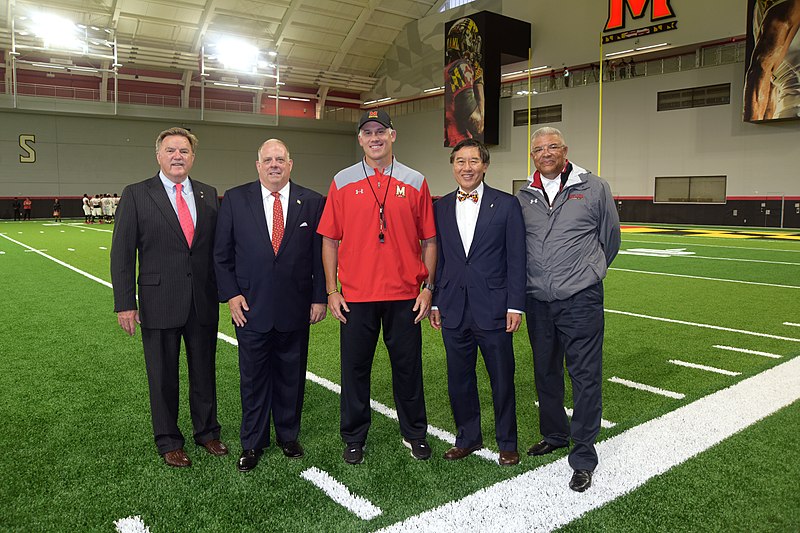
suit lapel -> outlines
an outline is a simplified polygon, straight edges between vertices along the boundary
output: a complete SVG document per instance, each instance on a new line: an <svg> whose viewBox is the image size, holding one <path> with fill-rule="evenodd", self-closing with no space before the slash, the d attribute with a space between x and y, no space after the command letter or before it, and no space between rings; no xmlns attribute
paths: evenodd
<svg viewBox="0 0 800 533"><path fill-rule="evenodd" d="M205 234L206 228L206 207L204 198L205 194L205 191L201 190L197 183L198 182L191 181L196 210L196 216L195 233L193 239L193 245L198 242L199 237Z"/></svg>
<svg viewBox="0 0 800 533"><path fill-rule="evenodd" d="M485 232L496 211L495 206L497 194L495 190L490 188L484 182L484 190L480 208L476 224L475 231L468 256L475 250L477 245Z"/></svg>
<svg viewBox="0 0 800 533"><path fill-rule="evenodd" d="M257 230L268 247L272 252L272 244L268 229L266 217L264 209L264 201L260 182L256 180L250 187L248 193L248 203L255 221Z"/></svg>
<svg viewBox="0 0 800 533"><path fill-rule="evenodd" d="M184 244L188 244L179 223L178 217L171 203L160 177L157 175L150 180L148 191L158 209L159 209L169 225Z"/></svg>
<svg viewBox="0 0 800 533"><path fill-rule="evenodd" d="M285 225L284 235L279 248L278 254L281 253L290 239L298 223L303 201L303 192L300 187L292 183L290 186L290 191L287 210L287 215Z"/></svg>

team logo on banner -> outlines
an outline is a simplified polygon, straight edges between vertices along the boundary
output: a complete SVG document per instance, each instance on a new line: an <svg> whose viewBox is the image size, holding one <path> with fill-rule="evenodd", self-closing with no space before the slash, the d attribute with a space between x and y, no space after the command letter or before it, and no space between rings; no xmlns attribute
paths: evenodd
<svg viewBox="0 0 800 533"><path fill-rule="evenodd" d="M602 36L604 44L661 32L677 29L677 20L655 24L645 27L627 30L626 13L630 13L633 19L640 19L644 17L648 6L650 7L650 23L676 17L675 13L670 4L670 0L609 0L608 18L603 31L608 32L622 29L622 31Z"/></svg>

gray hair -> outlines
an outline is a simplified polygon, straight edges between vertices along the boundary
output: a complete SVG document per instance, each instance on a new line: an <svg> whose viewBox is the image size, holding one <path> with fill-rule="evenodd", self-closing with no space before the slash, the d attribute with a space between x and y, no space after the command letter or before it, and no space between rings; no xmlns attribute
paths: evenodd
<svg viewBox="0 0 800 533"><path fill-rule="evenodd" d="M534 140L539 137L546 136L556 136L560 138L563 145L566 145L565 139L561 131L556 128L552 127L542 127L533 132L531 139L531 145L533 144Z"/></svg>
<svg viewBox="0 0 800 533"><path fill-rule="evenodd" d="M163 131L157 136L155 144L156 152L158 152L164 139L169 136L182 136L188 140L192 153L194 153L199 142L196 136L192 134L189 130L179 127L173 127Z"/></svg>

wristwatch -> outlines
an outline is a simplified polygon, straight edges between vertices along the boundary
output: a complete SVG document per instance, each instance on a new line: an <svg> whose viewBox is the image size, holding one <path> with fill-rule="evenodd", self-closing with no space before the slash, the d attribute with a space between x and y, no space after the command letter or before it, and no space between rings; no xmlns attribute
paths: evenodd
<svg viewBox="0 0 800 533"><path fill-rule="evenodd" d="M432 292L436 291L435 290L435 285L431 283L425 282L423 282L422 287L422 289L428 289Z"/></svg>

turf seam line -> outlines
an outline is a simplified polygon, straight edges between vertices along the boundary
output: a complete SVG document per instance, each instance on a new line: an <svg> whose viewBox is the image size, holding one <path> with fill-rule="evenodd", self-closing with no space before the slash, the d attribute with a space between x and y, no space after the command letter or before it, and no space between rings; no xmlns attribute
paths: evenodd
<svg viewBox="0 0 800 533"><path fill-rule="evenodd" d="M721 374L731 376L736 376L741 375L741 372L737 372L718 368L715 367L678 360L671 359L667 362L680 366L707 371Z"/></svg>
<svg viewBox="0 0 800 533"><path fill-rule="evenodd" d="M777 284L762 282L755 282L739 280L719 278L696 276L684 274L680 274L660 272L644 271L640 270L611 267L607 270L641 274L656 275L692 279L742 284L748 285L763 286L778 288L800 289L800 286Z"/></svg>
<svg viewBox="0 0 800 533"><path fill-rule="evenodd" d="M640 383L617 377L618 376L613 376L607 380L613 383L620 384L631 388L656 394L667 397L677 399L681 399L685 398L685 394L675 392L645 384Z"/></svg>
<svg viewBox="0 0 800 533"><path fill-rule="evenodd" d="M593 478L593 486L584 493L573 492L566 485L572 470L566 457L480 490L463 498L411 517L381 530L385 532L410 532L435 531L439 533L470 531L495 531L512 532L551 531L562 527L589 512L633 491L651 479L677 466L757 422L800 399L800 356L690 403L597 444L600 462Z"/></svg>
<svg viewBox="0 0 800 533"><path fill-rule="evenodd" d="M719 349L749 354L753 355L757 355L774 359L779 359L783 357L781 355L765 352L746 349L728 346L722 345L715 345L712 347Z"/></svg>
<svg viewBox="0 0 800 533"><path fill-rule="evenodd" d="M320 386L341 396L341 386L327 379L317 375L312 372L306 371L306 378ZM375 411L393 420L398 421L397 411L389 407L382 403L370 398L370 407ZM428 434L434 436L448 444L453 445L456 439L455 435L440 428L428 424ZM482 448L473 454L490 461L497 462L499 459L499 453L494 452L486 448ZM217 333L218 338L234 346L238 346L238 340L221 332Z"/></svg>
<svg viewBox="0 0 800 533"><path fill-rule="evenodd" d="M629 312L610 309L603 309L607 313L616 314L659 321L716 330L742 334L760 337L793 342L800 342L800 338L787 337L751 331L706 324L653 316Z"/></svg>
<svg viewBox="0 0 800 533"><path fill-rule="evenodd" d="M615 427L616 423L608 421L608 420L601 418L601 427L608 429ZM565 406L564 408L566 413L569 418L572 418L574 410ZM537 400L533 402L538 409L539 406L539 401Z"/></svg>
<svg viewBox="0 0 800 533"><path fill-rule="evenodd" d="M334 501L363 520L370 520L382 514L382 510L363 497L354 494L343 484L324 471L316 467L311 467L301 472L300 476L311 483L322 491Z"/></svg>

